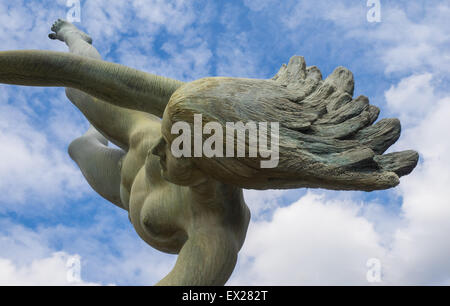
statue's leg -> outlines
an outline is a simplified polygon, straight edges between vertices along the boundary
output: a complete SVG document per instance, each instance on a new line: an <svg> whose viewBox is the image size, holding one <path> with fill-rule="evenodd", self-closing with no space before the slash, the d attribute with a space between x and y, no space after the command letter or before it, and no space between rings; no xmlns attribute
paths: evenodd
<svg viewBox="0 0 450 306"><path fill-rule="evenodd" d="M118 149L109 148L107 140L91 126L85 134L71 142L68 151L71 158L76 162L87 181L94 190L103 197L114 204L122 208L126 209L121 200L120 195L120 189L121 177L120 173L121 167L121 160L125 154L122 150Z"/></svg>
<svg viewBox="0 0 450 306"><path fill-rule="evenodd" d="M84 115L91 124L104 136L110 141L126 151L128 150L128 145L130 134L137 124L156 119L153 115L142 112L120 107L113 105L91 96L82 91L71 88L66 88L66 94L72 102ZM92 41L88 35L78 29L70 23L59 19L53 26L51 30L56 31L48 36L53 39L58 39L65 42L69 48L70 52L74 54L96 59L101 59L100 53L89 43Z"/></svg>
<svg viewBox="0 0 450 306"><path fill-rule="evenodd" d="M69 156L76 162L87 181L94 190L103 197L118 206L124 208L123 204L120 197L120 185L121 181L120 164L125 152L119 149L109 148L107 139L91 126L87 132L82 136L74 140L69 146ZM62 40L68 45L70 52L79 55L99 59L102 58L95 48L91 45L92 41L88 35L80 31L70 23L60 20L53 25L52 30L56 32L49 35L50 38ZM101 102L78 90L67 88L66 91L67 96L85 115L95 113L103 115ZM98 116L90 116L89 121L95 125L102 127L102 124L98 122Z"/></svg>
<svg viewBox="0 0 450 306"><path fill-rule="evenodd" d="M54 33L49 34L49 39L57 39L63 42L68 46L71 53L96 59L101 59L101 56L98 52L92 45L92 41L91 37L82 31L72 24L64 20L58 19L53 25L51 29Z"/></svg>

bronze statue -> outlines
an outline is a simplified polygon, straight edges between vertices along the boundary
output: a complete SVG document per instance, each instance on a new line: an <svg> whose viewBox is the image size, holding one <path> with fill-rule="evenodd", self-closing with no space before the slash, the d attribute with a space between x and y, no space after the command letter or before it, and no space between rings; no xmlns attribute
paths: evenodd
<svg viewBox="0 0 450 306"><path fill-rule="evenodd" d="M400 122L396 119L384 119L374 124L380 111L363 96L353 99L353 73L340 66L324 81L317 66L307 67L303 58L298 56L292 58L287 66L283 65L275 77L269 80L212 77L185 83L139 71L120 65L102 61L89 36L66 21L59 20L54 23L50 37L65 42L71 53L32 50L0 52L0 83L31 86L65 86L67 96L92 124L87 132L69 145L69 153L93 189L110 202L128 211L130 220L139 236L151 246L161 251L179 255L174 268L157 285L224 285L235 267L238 253L244 242L251 214L244 201L242 188L263 189L301 188L302 187L370 191L390 188L399 184L399 177L410 173L417 164L418 154L414 150L383 154L400 136ZM224 127L227 122L279 122L279 129L276 138L279 148L276 167L260 168L263 156L211 157L175 157L171 149L175 137L171 128L179 121L193 127L195 114L202 114L203 126L211 122ZM245 142L245 148L248 152L253 144ZM121 149L108 147L108 141L116 145Z"/></svg>

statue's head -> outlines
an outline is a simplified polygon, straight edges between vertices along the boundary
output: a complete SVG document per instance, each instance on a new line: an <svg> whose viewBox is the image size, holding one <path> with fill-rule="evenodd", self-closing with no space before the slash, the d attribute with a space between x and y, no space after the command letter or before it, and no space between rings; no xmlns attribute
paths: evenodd
<svg viewBox="0 0 450 306"><path fill-rule="evenodd" d="M192 158L182 156L180 157L175 157L171 149L171 145L176 135L171 134L171 128L173 123L168 112L166 111L163 116L161 127L161 136L156 144L151 151L152 154L159 156L160 160L161 172L162 177L168 181L181 186L195 186L205 181L206 177L204 173L196 166Z"/></svg>
<svg viewBox="0 0 450 306"><path fill-rule="evenodd" d="M163 115L161 126L161 137L157 144L152 148L152 153L159 156L163 178L173 183L184 186L194 186L203 182L210 178L226 183L243 187L240 183L246 184L243 179L250 180L256 176L257 172L249 166L249 158L225 157L226 153L226 122L247 121L246 114L237 112L231 108L232 104L230 100L215 97L205 98L198 94L204 90L208 90L215 86L216 82L215 78L208 78L186 84L172 95ZM219 127L220 133L216 130L212 133L219 133L222 137L221 145L223 156L212 156L205 153L203 144L212 134L203 134L204 127L212 123ZM200 146L203 152L198 155L198 141L196 145L196 136L201 138ZM259 163L260 158L253 158L250 162L255 165ZM187 137L180 146L180 138L183 134ZM200 130L195 121L201 116ZM248 144L246 144L245 152L248 152ZM212 147L218 146L216 142Z"/></svg>
<svg viewBox="0 0 450 306"><path fill-rule="evenodd" d="M399 182L399 176L408 174L417 164L417 152L407 151L386 157L380 155L398 138L400 132L398 120L386 120L370 127L370 114L368 110L361 115L339 124L324 124L319 119L327 114L327 99L309 99L293 96L291 90L272 81L229 78L206 78L184 84L173 93L164 111L161 127L162 138L151 152L160 157L163 178L173 183L185 186L193 186L211 178L223 183L251 189L278 189L307 187L346 190L379 190L396 186ZM234 129L232 142L228 141L229 123L241 123L247 125L244 129L245 141L240 143ZM381 133L371 132L370 137L357 138L352 128L356 119L363 120L359 129L369 126L368 131L385 131ZM257 124L257 153L251 157L250 151L255 146L247 126L250 122ZM336 90L333 86L322 83L317 94L324 93L326 88ZM357 98L350 106L367 105L363 98ZM261 134L266 140L266 151L261 151ZM223 136L221 141L208 141L216 134ZM223 155L209 154L221 147ZM393 167L389 161L390 157L399 160ZM271 166L262 166L267 160L276 162ZM261 123L266 123L266 131L261 130ZM240 145L243 149L244 156L238 154ZM337 92L336 100L344 94ZM233 153L229 156L229 144ZM207 152L208 147L215 149ZM348 135L341 134L349 130ZM341 110L336 110L337 117Z"/></svg>

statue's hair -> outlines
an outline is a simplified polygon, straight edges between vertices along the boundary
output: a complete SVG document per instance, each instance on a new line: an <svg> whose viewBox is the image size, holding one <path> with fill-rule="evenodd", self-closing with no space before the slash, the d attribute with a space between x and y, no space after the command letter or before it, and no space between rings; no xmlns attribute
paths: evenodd
<svg viewBox="0 0 450 306"><path fill-rule="evenodd" d="M317 66L307 67L303 57L292 57L288 66L283 65L275 77L269 80L246 79L217 77L201 79L184 85L173 94L166 109L166 113L172 124L179 121L187 122L193 127L194 114L202 114L203 125L209 122L219 122L225 128L227 122L279 122L279 165L274 168L260 168L261 157L232 157L194 158L194 163L203 171L217 180L244 188L261 189L292 188L303 187L366 191L390 188L400 183L398 177L410 173L417 163L419 155L414 151L406 151L382 155L400 136L400 123L398 119L384 119L373 125L379 115L379 108L369 104L368 98L362 96L352 99L354 84L352 72L340 66L324 81ZM250 145L246 140L246 153Z"/></svg>

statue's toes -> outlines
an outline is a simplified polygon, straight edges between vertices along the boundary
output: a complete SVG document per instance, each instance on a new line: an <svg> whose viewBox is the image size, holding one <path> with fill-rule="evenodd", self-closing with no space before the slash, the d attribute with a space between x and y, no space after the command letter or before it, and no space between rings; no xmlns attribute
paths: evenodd
<svg viewBox="0 0 450 306"><path fill-rule="evenodd" d="M58 20L54 22L51 28L51 30L57 33L65 23L65 21L61 19L58 19Z"/></svg>
<svg viewBox="0 0 450 306"><path fill-rule="evenodd" d="M57 30L57 25L58 21L55 21L52 26L51 29L52 31L56 32Z"/></svg>
<svg viewBox="0 0 450 306"><path fill-rule="evenodd" d="M57 37L55 33L51 33L47 35L49 36L48 37L53 40L57 39Z"/></svg>

